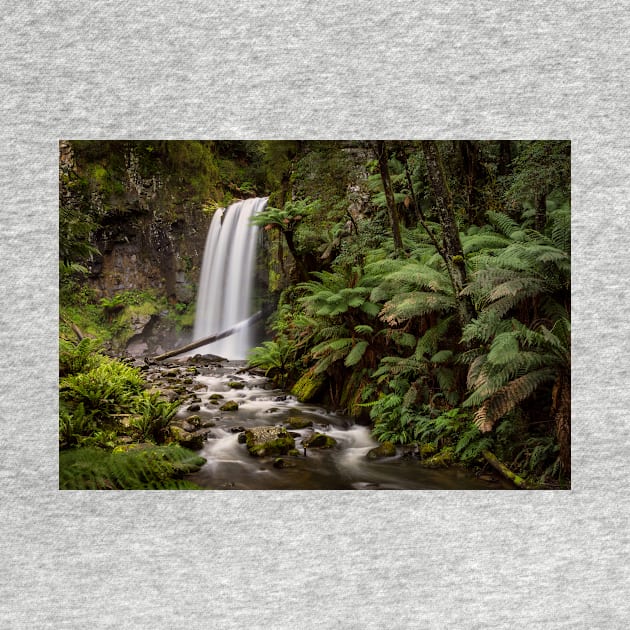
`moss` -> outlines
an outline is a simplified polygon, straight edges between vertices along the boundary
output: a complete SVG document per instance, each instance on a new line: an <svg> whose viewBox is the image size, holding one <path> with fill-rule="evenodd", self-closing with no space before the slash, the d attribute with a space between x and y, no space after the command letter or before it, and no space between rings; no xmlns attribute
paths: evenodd
<svg viewBox="0 0 630 630"><path fill-rule="evenodd" d="M220 394L216 393L213 394L209 396L209 400L219 400L224 399L224 396Z"/></svg>
<svg viewBox="0 0 630 630"><path fill-rule="evenodd" d="M223 404L220 408L220 410L225 411L237 411L238 409L238 403L234 401L227 401L227 402Z"/></svg>
<svg viewBox="0 0 630 630"><path fill-rule="evenodd" d="M436 446L432 443L420 443L419 446L419 453L422 459L428 456L433 455L437 452Z"/></svg>
<svg viewBox="0 0 630 630"><path fill-rule="evenodd" d="M239 381L230 381L229 383L228 381L228 386L233 389L243 389L245 385L244 384L243 382Z"/></svg>
<svg viewBox="0 0 630 630"><path fill-rule="evenodd" d="M291 394L295 396L299 402L310 402L315 398L325 382L325 375L315 375L312 370L305 373L294 385L291 390Z"/></svg>
<svg viewBox="0 0 630 630"><path fill-rule="evenodd" d="M432 468L437 468L448 467L453 463L454 459L454 451L453 447L446 447L440 451L440 452L426 460L422 461L422 466Z"/></svg>
<svg viewBox="0 0 630 630"><path fill-rule="evenodd" d="M249 440L246 437L246 442L248 450L251 455L260 457L265 456L277 456L287 454L294 449L295 444L294 439L288 435L285 437L281 437L277 439L266 442L262 444L251 444Z"/></svg>
<svg viewBox="0 0 630 630"><path fill-rule="evenodd" d="M387 457L391 457L396 455L396 447L392 442L386 441L376 447L370 450L367 454L368 459L378 459Z"/></svg>
<svg viewBox="0 0 630 630"><path fill-rule="evenodd" d="M290 417L287 422L292 429L302 429L307 427L311 427L314 423L310 420L305 418L299 417Z"/></svg>
<svg viewBox="0 0 630 630"><path fill-rule="evenodd" d="M334 447L338 442L333 438L324 434L319 433L315 433L302 441L303 446L310 448L315 448L326 449Z"/></svg>

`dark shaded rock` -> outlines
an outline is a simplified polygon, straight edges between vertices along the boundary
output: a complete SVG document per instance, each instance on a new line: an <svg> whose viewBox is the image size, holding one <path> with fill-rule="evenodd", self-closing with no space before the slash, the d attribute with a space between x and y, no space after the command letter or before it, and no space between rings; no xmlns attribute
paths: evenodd
<svg viewBox="0 0 630 630"><path fill-rule="evenodd" d="M378 459L387 457L391 457L396 455L396 448L394 444L388 441L387 441L374 448L367 452L367 459Z"/></svg>
<svg viewBox="0 0 630 630"><path fill-rule="evenodd" d="M195 411L199 411L201 407L200 408L200 404L196 403L193 403L195 404L191 404L188 408L188 411L195 412Z"/></svg>
<svg viewBox="0 0 630 630"><path fill-rule="evenodd" d="M208 354L202 355L198 354L188 358L188 363L194 365L199 365L204 366L220 363L227 361L227 359L223 357L216 355Z"/></svg>
<svg viewBox="0 0 630 630"><path fill-rule="evenodd" d="M273 464L274 468L282 469L287 468L295 467L296 463L290 460L283 458L279 457L274 460Z"/></svg>
<svg viewBox="0 0 630 630"><path fill-rule="evenodd" d="M322 449L331 448L337 444L336 440L330 436L324 434L318 433L314 433L306 439L305 437L302 441L303 446L309 448L320 448Z"/></svg>
<svg viewBox="0 0 630 630"><path fill-rule="evenodd" d="M201 428L201 419L199 415L192 415L186 418L186 422L190 423L192 425L197 428Z"/></svg>

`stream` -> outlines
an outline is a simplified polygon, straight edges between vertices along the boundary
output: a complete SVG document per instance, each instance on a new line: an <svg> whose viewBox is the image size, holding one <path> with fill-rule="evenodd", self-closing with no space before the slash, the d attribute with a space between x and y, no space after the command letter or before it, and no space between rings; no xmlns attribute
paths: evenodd
<svg viewBox="0 0 630 630"><path fill-rule="evenodd" d="M187 478L204 488L243 490L336 490L367 489L371 490L484 489L500 489L504 484L481 480L464 470L456 468L442 469L423 468L415 457L403 456L401 448L395 457L372 460L367 458L368 451L379 444L371 437L369 428L355 423L352 418L335 413L314 405L302 404L282 390L272 389L268 379L249 372L241 372L245 362L232 361L219 366L206 368L203 373L195 377L195 383L206 387L198 390L200 411L181 410L178 415L183 418L194 413L215 424L199 454L208 461L199 471ZM238 441L240 430L267 425L285 426L296 435L295 442L300 456L282 457L288 468L274 468L275 457L250 457L245 445ZM300 441L315 432L327 434L337 440L337 445L329 449L304 449ZM287 427L290 417L312 422L312 427L296 430ZM218 407L231 400L238 403L238 411L221 411ZM234 388L234 382L242 384L242 388Z"/></svg>

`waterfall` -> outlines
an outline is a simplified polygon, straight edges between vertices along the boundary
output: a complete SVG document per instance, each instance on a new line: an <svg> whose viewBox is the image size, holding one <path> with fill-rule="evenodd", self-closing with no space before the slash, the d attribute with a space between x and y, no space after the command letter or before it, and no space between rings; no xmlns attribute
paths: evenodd
<svg viewBox="0 0 630 630"><path fill-rule="evenodd" d="M250 222L251 217L265 208L268 198L252 198L232 204L226 209L218 209L213 217L206 240L199 286L193 339L198 340L224 331L252 316L252 299L258 231ZM250 326L244 325L232 335L201 348L199 352L216 354L231 359L244 359L252 345Z"/></svg>

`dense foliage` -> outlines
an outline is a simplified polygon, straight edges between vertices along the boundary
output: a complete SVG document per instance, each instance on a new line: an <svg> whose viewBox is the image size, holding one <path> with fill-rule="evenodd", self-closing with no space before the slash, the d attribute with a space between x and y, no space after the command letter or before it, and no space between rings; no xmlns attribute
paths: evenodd
<svg viewBox="0 0 630 630"><path fill-rule="evenodd" d="M130 335L130 320L139 314L169 313L182 326L191 325L193 304L170 304L165 296L146 289L97 298L85 274L95 250L94 236L122 211L132 217L144 210L115 202L126 194L120 176L122 168L174 183L155 220L178 221L178 205L194 200L211 210L248 195L270 196L267 210L254 219L264 230L275 260L269 260L269 286L277 291L277 309L269 323L272 338L253 350L249 361L304 400L316 398L371 423L376 439L404 446L428 461L484 466L493 454L535 487L567 487L570 483L570 143L566 141L251 141L147 141L139 142L73 142L73 150L88 166L79 174L61 173L68 196L60 201L61 324L60 441L64 450L101 449L107 455L113 432L157 444L165 442L171 407L146 392L134 371L95 352L103 343L120 350ZM64 461L76 471L83 457L64 455ZM107 470L112 461L99 455L98 471ZM77 330L93 339L73 340Z"/></svg>
<svg viewBox="0 0 630 630"><path fill-rule="evenodd" d="M359 191L355 174L348 165L343 178L337 169L334 189L322 178L305 191L301 181L296 182L291 199L281 207L271 206L256 223L280 230L296 260L296 281L283 293L273 325L275 338L254 351L251 364L264 367L284 384L311 378L330 404L354 414L368 414L378 440L414 446L421 455L439 453L449 461L482 462L484 451L491 451L537 486L568 485L570 470L570 145L564 141L362 143L337 148L338 155L364 150L366 202L348 214ZM315 143L294 157L292 172L301 173L305 161L313 172L325 171L330 154Z"/></svg>

